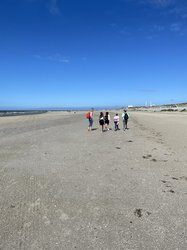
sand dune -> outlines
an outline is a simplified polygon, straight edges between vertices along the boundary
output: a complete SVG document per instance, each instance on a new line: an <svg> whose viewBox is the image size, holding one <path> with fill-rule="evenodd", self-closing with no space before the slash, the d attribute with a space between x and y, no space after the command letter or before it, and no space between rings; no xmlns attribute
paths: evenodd
<svg viewBox="0 0 187 250"><path fill-rule="evenodd" d="M187 248L186 230L187 226L187 156L186 152L187 138L187 115L183 113L174 113L170 114L160 113L130 112L129 131L108 131L102 134L98 124L98 113L95 113L94 130L90 132L87 131L87 121L83 112L72 113L50 112L45 114L28 116L0 118L0 195L1 199L0 222L0 249L6 250L15 249L86 249L133 249L166 249L170 250Z"/></svg>

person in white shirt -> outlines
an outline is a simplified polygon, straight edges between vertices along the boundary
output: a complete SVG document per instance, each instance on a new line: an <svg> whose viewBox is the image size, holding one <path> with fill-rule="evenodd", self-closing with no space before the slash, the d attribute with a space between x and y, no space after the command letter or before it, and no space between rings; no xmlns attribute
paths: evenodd
<svg viewBox="0 0 187 250"><path fill-rule="evenodd" d="M129 117L129 116L126 111L125 109L123 113L122 112L123 126L123 130L128 129L127 126L128 121Z"/></svg>
<svg viewBox="0 0 187 250"><path fill-rule="evenodd" d="M114 119L115 131L119 130L119 116L116 112L116 116L115 114Z"/></svg>

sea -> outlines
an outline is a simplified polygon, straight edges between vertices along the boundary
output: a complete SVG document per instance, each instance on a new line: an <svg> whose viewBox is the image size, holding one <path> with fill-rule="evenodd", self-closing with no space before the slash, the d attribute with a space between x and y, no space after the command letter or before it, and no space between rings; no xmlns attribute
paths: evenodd
<svg viewBox="0 0 187 250"><path fill-rule="evenodd" d="M100 107L65 107L61 108L59 107L55 107L51 108L51 107L42 108L28 109L30 108L25 109L13 108L0 108L0 117L11 116L31 115L32 115L45 113L51 111L49 112L62 111L69 111L67 112L76 111L82 111L95 110L99 111L100 110L107 110L120 109L123 107L119 106L106 106L108 107L102 106L98 106Z"/></svg>

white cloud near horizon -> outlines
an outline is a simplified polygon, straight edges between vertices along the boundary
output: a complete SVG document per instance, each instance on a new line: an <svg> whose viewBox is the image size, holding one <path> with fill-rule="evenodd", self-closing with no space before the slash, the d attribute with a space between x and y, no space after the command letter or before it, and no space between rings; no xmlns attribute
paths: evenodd
<svg viewBox="0 0 187 250"><path fill-rule="evenodd" d="M53 61L61 63L69 63L70 61L70 59L69 58L64 56L59 53L54 53L56 54L52 54L47 56L43 56L36 54L33 56L34 58L40 60L40 59Z"/></svg>

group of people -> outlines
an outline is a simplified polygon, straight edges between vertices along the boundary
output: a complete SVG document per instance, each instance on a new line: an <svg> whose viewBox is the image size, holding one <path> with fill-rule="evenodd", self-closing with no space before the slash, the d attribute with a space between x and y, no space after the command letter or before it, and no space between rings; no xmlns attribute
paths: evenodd
<svg viewBox="0 0 187 250"><path fill-rule="evenodd" d="M109 130L110 130L109 123L110 125L111 119L108 111L104 114L103 112L100 112L99 119L99 123L101 127L101 131L103 132ZM128 121L129 117L126 110L124 110L121 116L122 116L123 124L123 130L128 129L127 126ZM88 131L90 131L92 130L93 122L93 110L89 112L88 112L86 116L87 120L88 118L89 123L88 127ZM114 125L114 129L115 131L120 130L119 128L119 124L120 118L117 112L113 118Z"/></svg>

